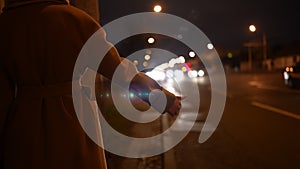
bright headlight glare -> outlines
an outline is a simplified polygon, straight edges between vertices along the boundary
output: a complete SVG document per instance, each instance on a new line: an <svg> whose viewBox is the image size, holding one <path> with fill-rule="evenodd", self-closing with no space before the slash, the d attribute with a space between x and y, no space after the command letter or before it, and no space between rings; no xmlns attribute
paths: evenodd
<svg viewBox="0 0 300 169"><path fill-rule="evenodd" d="M203 70L199 70L198 73L199 77L203 77L205 74Z"/></svg>
<svg viewBox="0 0 300 169"><path fill-rule="evenodd" d="M289 67L286 67L285 71L288 72L289 72Z"/></svg>
<svg viewBox="0 0 300 169"><path fill-rule="evenodd" d="M287 72L284 72L283 76L284 74L284 79L287 80L289 79L289 76Z"/></svg>

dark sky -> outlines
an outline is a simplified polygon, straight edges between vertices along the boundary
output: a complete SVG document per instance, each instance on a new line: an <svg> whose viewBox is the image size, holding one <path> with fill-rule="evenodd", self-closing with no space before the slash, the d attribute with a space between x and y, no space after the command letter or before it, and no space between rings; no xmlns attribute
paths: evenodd
<svg viewBox="0 0 300 169"><path fill-rule="evenodd" d="M152 11L153 5L158 3L163 5L163 12L178 16L188 20L194 24L203 31L214 44L225 49L238 49L243 47L243 43L252 39L262 37L263 32L266 33L268 44L278 44L287 43L300 40L300 11L296 0L278 0L278 2L275 0L208 0L162 0L158 1L152 0L100 0L100 23L103 25L113 20L126 15L141 12L148 12ZM257 31L255 34L248 32L248 25L254 23L257 27Z"/></svg>

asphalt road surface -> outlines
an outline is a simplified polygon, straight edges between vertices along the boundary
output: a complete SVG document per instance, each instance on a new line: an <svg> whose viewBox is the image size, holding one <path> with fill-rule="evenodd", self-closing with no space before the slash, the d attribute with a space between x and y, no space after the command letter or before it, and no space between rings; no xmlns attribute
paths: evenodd
<svg viewBox="0 0 300 169"><path fill-rule="evenodd" d="M130 131L136 135L142 134L145 137L155 135L173 125L177 126L171 132L184 132L190 125L194 125L192 129L189 133L180 143L170 150L163 154L148 158L129 158L108 154L108 164L110 169L135 168L139 168L191 169L275 169L281 169L285 168L292 169L300 168L300 137L299 133L300 125L300 90L294 89L290 89L284 85L282 75L278 72L272 73L261 73L257 74L251 73L232 73L226 75L227 85L226 104L222 118L217 128L211 137L205 142L200 144L198 141L199 136L202 128L207 114L210 108L211 89L210 84L207 78L197 79L200 91L201 99L199 112L189 112L189 105L183 105L182 111L176 119L165 115L151 124L144 126L145 128L135 125L130 125ZM198 118L195 124L189 120L189 116L197 114ZM160 144L163 146L168 143L169 139L165 137ZM219 91L220 96L225 94Z"/></svg>
<svg viewBox="0 0 300 169"><path fill-rule="evenodd" d="M195 169L214 169L218 168L223 169L235 169L239 168L256 169L260 168L265 169L300 168L300 137L299 133L300 125L300 90L290 89L283 85L282 75L278 72L274 73L246 74L228 74L226 78L228 87L226 106L220 123L217 129L213 135L207 142L200 144L197 141L199 134L198 130L193 131L179 144L173 149L175 162L177 169L182 169L186 168ZM201 91L201 94L209 96L209 86L205 85ZM207 113L207 108L203 107L199 110ZM204 90L207 86L207 91ZM170 168L166 165L165 168Z"/></svg>

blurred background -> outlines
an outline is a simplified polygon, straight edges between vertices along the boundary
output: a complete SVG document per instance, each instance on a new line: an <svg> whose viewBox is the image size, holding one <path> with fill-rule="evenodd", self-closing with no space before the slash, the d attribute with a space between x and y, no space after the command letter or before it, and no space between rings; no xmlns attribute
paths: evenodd
<svg viewBox="0 0 300 169"><path fill-rule="evenodd" d="M179 133L187 130L192 127L190 132L180 143L170 150L157 156L141 158L125 158L106 151L109 169L148 169L152 168L171 169L234 169L280 169L284 168L295 169L300 168L300 138L299 134L300 124L300 92L299 88L300 74L300 23L300 14L298 10L297 1L291 0L280 1L260 0L229 0L225 1L221 0L200 1L196 0L149 0L145 1L137 0L71 0L71 4L82 9L88 13L103 25L126 15L142 12L161 12L175 15L183 18L195 25L212 41L206 45L207 49L217 51L225 71L227 91L212 91L211 82L211 78L215 77L213 64L205 67L194 51L178 40L183 38L179 33L176 39L158 34L141 34L130 37L119 42L116 46L122 57L126 57L136 65L137 69L144 72L174 94L181 95L180 88L188 87L188 83L196 84L200 95L200 106L197 112L191 111L194 105L187 103L183 105L181 113L176 117L162 115L152 122L144 124L132 122L121 115L115 107L111 97L110 82L104 81L101 90L97 91L98 101L103 105L102 110L107 121L118 131L126 135L136 137L147 137L156 135L168 129L171 125L175 126L172 132ZM211 102L212 92L219 96L226 96L226 102L222 118L216 129L210 128L203 129L208 113L211 109ZM201 132L215 132L204 144L197 141ZM157 145L163 147L171 141L166 135ZM129 150L136 145L129 144L126 148ZM4 1L0 0L0 7L3 7ZM184 28L177 28L181 31L189 31ZM152 116L141 113L140 118L144 116ZM196 117L196 122L191 121Z"/></svg>

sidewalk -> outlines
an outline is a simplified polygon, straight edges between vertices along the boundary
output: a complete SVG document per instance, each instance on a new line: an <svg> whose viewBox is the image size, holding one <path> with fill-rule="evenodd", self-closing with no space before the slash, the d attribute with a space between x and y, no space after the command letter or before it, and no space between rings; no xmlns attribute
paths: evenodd
<svg viewBox="0 0 300 169"><path fill-rule="evenodd" d="M164 158L163 155L164 154L146 158L131 158L123 157L107 152L106 153L108 168L109 169L163 169L163 162ZM121 117L117 115L110 115L114 118L112 126L117 123L120 128L118 129L120 129L122 125L127 127L122 127L122 129L118 131L123 133L129 136L136 137L145 137L155 135L155 133L159 133L161 130L161 125L160 118L156 120L150 124L146 124L142 125L138 124L128 124L131 123L125 120ZM128 145L128 147L133 146L135 145Z"/></svg>
<svg viewBox="0 0 300 169"><path fill-rule="evenodd" d="M111 97L107 97L101 101L104 106L101 111L106 113L102 113L106 120L110 125L112 127L118 132L122 134L130 137L139 138L145 138L157 135L161 133L162 129L161 116L155 120L149 123L136 123L129 120L124 117L117 111L115 107L112 103ZM163 155L159 155L147 158L132 158L122 157L111 153L106 151L108 169L162 169L163 162ZM124 146L124 151L128 150L129 151L135 148L133 144L129 144ZM145 118L145 116L152 116L154 113L141 113L139 118ZM145 109L144 105L138 104L136 108L141 109ZM163 143L157 143L161 145ZM105 141L104 144L105 146Z"/></svg>

